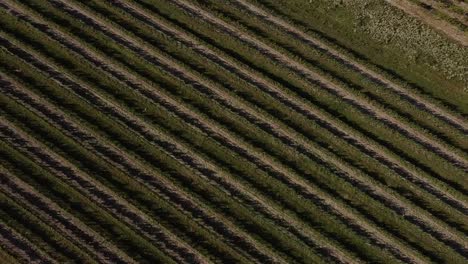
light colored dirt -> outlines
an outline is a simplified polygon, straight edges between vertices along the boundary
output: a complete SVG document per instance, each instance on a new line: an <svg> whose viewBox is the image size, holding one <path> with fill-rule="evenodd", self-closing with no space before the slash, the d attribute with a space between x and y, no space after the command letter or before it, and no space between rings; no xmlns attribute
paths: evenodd
<svg viewBox="0 0 468 264"><path fill-rule="evenodd" d="M437 1L433 0L417 0L420 2L425 4L446 15L451 18L456 20L466 26L468 26L468 16L459 14L454 12L449 9L443 4ZM450 23L450 21L447 22Z"/></svg>
<svg viewBox="0 0 468 264"><path fill-rule="evenodd" d="M443 20L439 19L435 17L428 11L423 8L416 5L405 0L385 0L390 4L400 9L409 15L413 16L446 35L466 47L468 47L468 35L459 29L455 26Z"/></svg>

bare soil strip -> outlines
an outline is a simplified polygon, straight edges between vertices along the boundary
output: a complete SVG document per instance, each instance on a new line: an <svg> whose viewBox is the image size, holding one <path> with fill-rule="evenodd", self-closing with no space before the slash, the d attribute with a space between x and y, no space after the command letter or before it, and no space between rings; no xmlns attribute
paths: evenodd
<svg viewBox="0 0 468 264"><path fill-rule="evenodd" d="M404 88L388 79L384 76L368 68L354 59L342 53L331 47L322 41L311 36L279 17L272 15L266 11L244 0L234 0L240 7L265 20L274 24L296 38L322 51L337 61L361 74L373 82L393 91L409 102L449 123L462 131L468 133L468 124L464 118L459 116L428 101L419 95L413 93L409 90Z"/></svg>
<svg viewBox="0 0 468 264"><path fill-rule="evenodd" d="M390 4L400 9L406 13L420 20L430 26L443 33L452 39L456 41L462 45L468 48L468 34L467 34L448 22L437 18L433 16L430 12L422 7L416 5L405 0L385 0Z"/></svg>
<svg viewBox="0 0 468 264"><path fill-rule="evenodd" d="M437 231L438 232L435 232L439 238L440 239L445 239L443 240L447 239L446 235L445 234L444 236L445 232L441 232ZM148 56L144 54L141 56L143 56L147 57ZM114 39L118 39L120 38L116 38L114 35ZM423 228L423 229L427 229L427 226ZM417 223L421 224L420 222L416 221L414 222L419 222ZM96 26L99 24L93 24ZM137 44L131 44L134 46ZM98 25L101 27L102 27L102 25ZM458 244L458 243L459 242L455 243Z"/></svg>
<svg viewBox="0 0 468 264"><path fill-rule="evenodd" d="M468 26L468 16L459 14L451 11L443 4L437 1L433 0L418 0L419 2L424 4L442 13L452 19L456 20L456 21L461 23L466 26Z"/></svg>
<svg viewBox="0 0 468 264"><path fill-rule="evenodd" d="M20 259L24 260L25 263L38 264L53 264L58 263L53 260L27 240L18 233L3 223L0 222L0 243L1 247L5 249L9 253Z"/></svg>
<svg viewBox="0 0 468 264"><path fill-rule="evenodd" d="M0 75L0 83L6 87L3 92L21 102L37 114L52 124L60 128L65 133L76 141L80 143L87 149L101 157L111 164L117 167L146 186L155 193L175 205L179 210L201 219L204 226L209 227L227 240L233 247L242 248L254 258L258 259L258 263L277 263L282 262L274 259L279 259L274 253L266 249L254 241L250 236L236 228L225 218L203 207L200 202L196 202L190 195L178 189L172 183L164 179L160 176L156 177L155 173L151 171L135 159L130 157L111 143L87 130L83 126L71 121L64 113L42 100L32 93Z"/></svg>
<svg viewBox="0 0 468 264"><path fill-rule="evenodd" d="M40 165L49 169L57 176L80 192L84 194L101 207L112 213L116 218L128 224L153 243L164 250L170 256L176 260L183 263L208 263L201 256L188 246L152 220L142 212L125 201L104 186L75 168L74 166L51 151L45 146L37 142L21 131L8 121L0 117L0 136L10 144L28 155Z"/></svg>
<svg viewBox="0 0 468 264"><path fill-rule="evenodd" d="M102 237L90 229L78 220L63 210L53 202L39 193L30 186L9 173L5 172L0 167L0 189L6 194L24 205L56 230L70 239L77 245L82 248L86 248L88 252L97 256L97 260L102 263L135 263L131 258L108 242Z"/></svg>
<svg viewBox="0 0 468 264"><path fill-rule="evenodd" d="M454 165L468 172L468 161L444 145L431 139L389 115L383 108L375 104L368 102L312 71L303 65L291 59L251 36L239 30L235 27L225 22L206 11L190 3L178 0L169 0L184 10L200 18L213 25L218 27L227 34L234 36L245 43L259 50L273 60L284 65L297 74L307 80L312 84L318 85L339 97L344 101L358 108L361 112L365 113L382 122L409 138L417 142L429 150L434 152Z"/></svg>

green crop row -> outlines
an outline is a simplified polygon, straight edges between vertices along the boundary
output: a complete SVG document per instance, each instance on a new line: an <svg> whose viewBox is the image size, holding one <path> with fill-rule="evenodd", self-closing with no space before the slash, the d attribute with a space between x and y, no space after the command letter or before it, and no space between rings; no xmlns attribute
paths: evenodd
<svg viewBox="0 0 468 264"><path fill-rule="evenodd" d="M332 5L328 1L318 0L312 4L305 1L294 1L248 0L258 6L267 7L267 11L283 18L312 35L334 44L352 53L361 60L382 70L398 79L406 80L415 89L422 93L435 98L454 110L466 116L468 109L465 103L468 95L464 90L467 82L467 77L461 65L466 64L466 50L418 21L401 15L402 11L380 1L367 2L363 1L343 2ZM370 16L381 16L388 23L379 27L378 20L371 20ZM392 38L397 30L400 35L396 38ZM330 12L334 12L335 16L329 16Z"/></svg>
<svg viewBox="0 0 468 264"><path fill-rule="evenodd" d="M78 262L95 263L90 256L85 253L78 247L61 235L56 232L42 221L9 197L0 192L0 216L3 222L15 230L30 241L36 246L52 257L60 262L67 262L74 261Z"/></svg>
<svg viewBox="0 0 468 264"><path fill-rule="evenodd" d="M290 238L286 239L282 233L277 233L278 227L268 223L261 217L235 203L223 193L204 183L189 170L182 167L163 152L159 151L152 146L127 132L115 123L109 123L110 120L102 115L96 116L95 110L88 106L84 109L78 109L78 103L72 99L70 94L61 96L50 91L45 93L47 97L55 102L61 102L66 106L65 110L74 115L80 114L79 119L86 119L86 123L95 131L112 137L113 142L128 151L136 152L161 170L165 169L164 173L168 179L180 181L186 191L196 192L205 204L213 204L212 209L223 209L225 214L229 214L230 219L237 221L242 228L246 228L250 233L255 234L261 239L268 240L278 249L282 248L284 243L284 252L298 256L304 255L310 258L311 253L303 246L289 245L295 240ZM70 148L74 144L62 134L59 139L45 124L43 129L49 129L39 134L52 138L45 138L52 148L78 165L83 170L97 176L106 177L106 179L101 179L106 186L117 186L122 188L128 185L128 180L121 182L117 185L114 181L116 177L104 170L101 164L95 165L97 157L88 158L82 155L73 157L56 147L62 145ZM128 190L120 191L125 199L131 200L138 198L137 194L146 196L146 192L141 192L141 189L137 189L132 192ZM55 86L54 92L62 93L61 89L52 83L46 84L42 82L34 82L27 87L46 87L50 89ZM26 68L21 67L22 74L21 79L31 82L34 77L26 75ZM38 126L26 130L31 133L38 133ZM10 114L20 113L17 105ZM28 124L38 124L39 119L26 123ZM213 242L202 245L209 247L214 247ZM18 120L25 120L25 116L21 116ZM77 155L77 149L70 153ZM9 63L10 67L18 65ZM299 254L296 249L304 252ZM153 201L156 207L159 203Z"/></svg>
<svg viewBox="0 0 468 264"><path fill-rule="evenodd" d="M23 180L32 186L44 195L56 202L59 206L79 219L85 224L91 227L107 239L113 242L117 247L123 250L131 257L136 260L159 261L166 263L173 263L173 261L163 254L151 244L137 236L129 228L118 222L108 214L99 209L94 202L84 197L75 190L57 179L53 174L36 164L14 148L2 141L0 141L2 157L2 165Z"/></svg>
<svg viewBox="0 0 468 264"><path fill-rule="evenodd" d="M399 114L405 122L411 121L451 145L466 150L468 149L468 144L464 138L464 134L460 131L454 128L445 122L421 109L412 103L404 100L398 95L387 88L379 85L364 76L358 72L352 70L344 64L334 59L319 49L305 43L290 35L267 22L252 15L246 11L231 5L229 1L204 1L204 7L208 7L211 13L219 13L252 32L260 40L271 43L288 51L292 55L307 63L310 68L332 79L336 79L346 84L346 88L350 88L357 93L362 94L379 102L387 108Z"/></svg>
<svg viewBox="0 0 468 264"><path fill-rule="evenodd" d="M451 168L447 161L428 151L413 141L401 135L393 130L389 130L386 126L361 113L355 109L351 109L343 104L340 99L325 93L321 89L316 89L313 94L308 93L302 94L306 100L327 110L334 118L338 118L365 135L370 137L379 143L391 149L394 153L390 153L394 159L401 161L406 165L414 168L414 164L419 165L419 169L423 169L424 172L418 171L418 173L422 173L426 172L427 177L435 177L448 182L460 186L464 186L464 172L456 168ZM276 67L265 58L260 55L257 51L250 50L245 57L242 54L249 50L248 48L224 35L220 35L217 31L210 31L208 34L213 41L212 35L219 38L218 47L225 47L229 46L233 51L237 51L237 56L255 63L263 63L258 67L266 69ZM271 72L277 76L283 76L299 90L306 84L300 80L296 79L286 72L282 74L281 72ZM192 29L199 24L189 16L184 17L182 12L180 16L184 21L186 27ZM288 121L294 121L294 117L298 115L296 112L289 108L289 113L285 115ZM210 26L200 23L196 30L205 31L209 31ZM300 123L297 127L301 128L314 123L309 119L304 123ZM177 15L177 9L173 10L171 9L166 12L172 16ZM212 67L204 63L202 72L207 76L207 67ZM273 104L267 104L271 108L277 108L279 104L277 102ZM254 100L258 97L249 96L243 98L247 100ZM263 93L255 92L261 98L267 96ZM278 111L271 111L273 116L279 115ZM243 95L243 91L236 94ZM166 8L168 5L160 5ZM359 164L365 167L367 164ZM412 146L407 148L401 146ZM194 58L190 57L191 62ZM231 90L235 87L229 87ZM253 90L251 86L249 90ZM340 148L339 144L336 148Z"/></svg>
<svg viewBox="0 0 468 264"><path fill-rule="evenodd" d="M224 79L222 81L223 84L229 84L229 82L230 82L228 78ZM146 35L150 35L153 36L157 35L155 33L147 32L146 31ZM125 25L127 25L131 27L131 21L125 21ZM111 17L111 14L109 13L106 14L107 17ZM237 126L232 126L228 128L231 129L233 129ZM164 43L164 46L168 46L169 45L168 43ZM258 104L261 105L266 105L268 104L260 103ZM137 32L137 31L136 27L133 31L133 32ZM192 62L195 61L192 56L191 59ZM233 83L233 87L237 83ZM242 133L240 134L244 134L246 133ZM332 139L335 140L337 139Z"/></svg>

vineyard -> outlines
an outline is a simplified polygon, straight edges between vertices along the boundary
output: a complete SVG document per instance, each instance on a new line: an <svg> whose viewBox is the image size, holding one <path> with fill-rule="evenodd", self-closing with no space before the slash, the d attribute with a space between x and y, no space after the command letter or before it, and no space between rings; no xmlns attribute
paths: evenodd
<svg viewBox="0 0 468 264"><path fill-rule="evenodd" d="M468 2L459 0L95 0L0 0L0 263L294 263L468 263Z"/></svg>

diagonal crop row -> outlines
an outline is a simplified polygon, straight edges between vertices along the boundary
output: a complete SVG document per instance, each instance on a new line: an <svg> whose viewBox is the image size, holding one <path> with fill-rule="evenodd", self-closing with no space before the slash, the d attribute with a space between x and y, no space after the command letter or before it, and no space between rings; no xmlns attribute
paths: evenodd
<svg viewBox="0 0 468 264"><path fill-rule="evenodd" d="M370 137L386 147L391 149L395 153L394 158L399 160L403 159L407 165L412 166L415 164L420 168L425 170L431 177L435 177L439 179L443 180L448 177L452 177L455 172L451 173L447 171L447 165L445 160L435 163L433 159L430 161L425 162L425 164L421 164L420 160L424 160L429 153L425 152L425 155L421 155L420 151L425 151L424 148L417 150L412 147L406 148L402 150L405 152L410 152L416 157L414 158L409 157L400 151L398 151L403 149L398 146L406 146L408 143L412 146L418 147L418 144L414 144L411 140L399 141L400 145L397 143L398 137L396 140L392 133L388 133L388 129L383 128L385 127L380 127L379 123L375 124L379 126L379 130L371 133L376 136ZM346 112L331 112L336 118L340 119L339 116L344 114L354 120L358 113L347 110ZM314 94L305 98L306 100L311 101L315 104L321 105L323 99L317 100L313 98L317 95L314 92ZM457 174L461 176L459 186L451 185L460 189L465 189L461 186L464 186L463 181L464 175L459 173ZM364 129L369 125L369 121L359 120ZM301 84L296 87L307 86L307 84ZM367 137L369 134L361 130ZM337 105L338 109L342 109L340 105ZM268 64L263 64L264 67L268 67ZM191 26L185 26L190 27L195 23L190 22ZM437 172L432 170L432 168L436 168ZM376 129L376 127L373 127L372 130ZM367 143L367 140L363 141ZM384 139L382 142L382 137ZM256 59L259 57L255 57ZM390 139L384 138L386 137ZM354 142L350 142L351 144ZM191 18L188 19L192 20Z"/></svg>
<svg viewBox="0 0 468 264"><path fill-rule="evenodd" d="M216 176L215 179L223 185L225 189L229 190L231 193L235 191L237 195L242 197L249 196L249 191L237 191L237 189L224 179L228 177L221 177L210 173L210 170L203 168L203 162L199 161L195 163L191 160L192 158L182 153L176 152L173 154L179 157L177 158L185 163L189 162L191 166L198 166L197 170L203 173L205 177L209 176L211 177ZM113 107L105 106L100 110L112 115L118 115L119 118L126 120L126 125L133 129L137 129L139 133L148 135L148 134L151 129L142 128L139 123L132 120L128 120L128 115L122 115L120 110ZM257 203L255 198L243 198L244 200L248 199L249 203L258 210L266 211L270 218L274 219L278 223L286 228L291 229L289 225L289 221L282 220L282 217L269 211L272 209L267 209ZM49 73L53 71L52 78L58 78L57 75L60 76L60 81L65 81L69 84L69 79L61 74L38 61L34 61L37 67L44 69L44 67L48 68ZM293 231L297 236L301 237L310 243L316 243L314 241L303 234L312 232L310 231ZM84 95L87 99L92 98L93 105L98 106L102 106L103 102L93 95L88 96ZM165 142L163 145L170 149L173 149L172 143ZM81 96L84 93L89 95L90 91L88 90L81 90ZM22 58L30 61L32 58L29 55ZM326 254L333 255L329 250L323 249ZM155 135L151 134L152 141L155 141ZM75 90L79 88L74 85ZM15 53L19 53L18 48ZM37 66L38 63L42 66Z"/></svg>
<svg viewBox="0 0 468 264"><path fill-rule="evenodd" d="M446 21L435 19L433 17L430 13L422 7L419 6L406 0L400 0L390 1L386 0L389 4L418 19L439 31L443 32L450 38L464 46L468 46L468 38L466 35L466 33L455 26Z"/></svg>
<svg viewBox="0 0 468 264"><path fill-rule="evenodd" d="M0 214L4 222L9 224L8 225L22 235L28 237L29 241L41 249L52 258L58 262L69 262L70 260L74 260L85 263L98 263L94 257L65 237L58 233L53 228L22 206L16 201L14 201L4 194L0 193L0 197L1 207Z"/></svg>
<svg viewBox="0 0 468 264"><path fill-rule="evenodd" d="M405 72L404 66L400 63L395 64L389 56L398 54L398 46L404 42L395 45L391 45L389 52L384 54L381 60L379 60L376 42L368 43L372 46L367 47L371 50L366 51L365 42L359 41L346 42L346 37L352 37L352 32L345 33L352 28L342 24L338 20L331 18L330 22L345 31L340 33L336 34L327 25L321 30L319 25L326 20L326 9L327 1L321 1L317 2L317 23L307 19L307 13L302 11L296 12L298 5L291 3L281 3L269 0L249 0L250 3L263 9L275 16L281 18L315 38L319 39L333 47L341 53L346 54L383 75L429 100L431 100L437 105L443 106L443 108L448 109L453 113L466 119L467 115L466 108L463 104L463 99L457 96L463 95L462 89L464 85L462 79L466 79L460 71L458 81L449 80L441 74L432 71L436 68L427 67L416 62L409 57L402 58L401 62L409 63L415 71L414 73ZM359 3L354 4L350 3L350 13L346 12L345 19L349 21L354 19L348 16L355 11L353 9L360 5ZM456 89L456 93L446 93L437 89L445 84L452 89ZM398 16L398 11L382 2L381 8L387 9L392 12L392 16ZM446 43L454 49L458 45L447 40ZM407 21L414 25L423 26L416 21L411 22L407 17ZM437 33L427 29L426 30L435 36ZM377 11L371 7L372 12ZM434 75L429 73L437 73ZM431 63L427 61L424 63Z"/></svg>
<svg viewBox="0 0 468 264"><path fill-rule="evenodd" d="M466 153L468 148L464 140L464 131L434 115L429 112L422 106L417 103L406 100L392 89L386 88L384 81L380 82L354 68L325 50L318 46L308 42L299 36L297 36L273 23L252 12L238 3L211 1L209 7L211 12L219 13L238 24L266 43L272 43L274 47L278 47L291 57L299 58L307 64L308 68L339 82L345 85L345 87L362 94L380 104L398 116L404 121L410 121L410 125L417 127L435 136L437 140L447 144L453 148L462 150ZM411 89L408 84L397 84L391 81L396 85L411 92ZM344 56L348 56L346 51L339 50L338 54ZM315 40L318 38L305 35L309 40Z"/></svg>
<svg viewBox="0 0 468 264"><path fill-rule="evenodd" d="M468 20L464 14L460 14L452 10L445 5L435 0L409 0L416 3L432 11L436 11L436 15L437 15L442 18L455 25L459 25L460 28L463 29L468 27Z"/></svg>
<svg viewBox="0 0 468 264"><path fill-rule="evenodd" d="M52 124L59 126L68 131L69 136L84 145L88 145L88 149L91 149L109 161L113 166L120 167L127 173L141 182L154 192L169 197L171 202L184 210L190 211L194 215L203 220L203 224L212 228L234 243L233 245L244 248L256 257L260 257L263 261L267 261L273 253L267 255L260 253L254 243L243 237L240 231L234 229L227 224L226 220L221 221L216 219L216 214L205 210L200 204L196 204L184 194L177 190L172 184L165 180L155 178L152 174L139 168L143 165L137 165L138 163L113 147L111 143L101 144L103 140L97 138L89 133L84 131L81 127L69 122L65 117L51 106L46 105L28 92L19 90L9 82L3 80L4 87L3 92L12 96L35 109L41 115ZM269 262L273 262L270 258Z"/></svg>
<svg viewBox="0 0 468 264"><path fill-rule="evenodd" d="M20 180L15 178L13 175L0 171L0 187L3 192L27 205L31 210L36 212L36 215L41 215L44 220L55 226L55 228L70 237L90 252L97 255L97 259L103 262L110 263L133 263L130 258L111 245L98 235L69 215L68 215L55 204L51 201L37 193L29 186Z"/></svg>
<svg viewBox="0 0 468 264"><path fill-rule="evenodd" d="M232 145L234 143L229 143ZM28 101L27 99L26 101ZM81 141L83 141L82 139Z"/></svg>
<svg viewBox="0 0 468 264"><path fill-rule="evenodd" d="M160 156L160 154L153 154L156 155ZM112 133L113 133L115 129L114 127ZM190 181L190 182L194 180L192 179L188 181ZM197 187L197 185L193 185L196 187ZM97 121L95 122L99 122L101 121ZM147 155L149 154L145 154ZM145 156L147 157L149 156ZM173 176L172 174L171 176ZM215 195L214 197L216 197ZM22 69L22 71L23 71L23 70ZM25 76L25 78L26 78L26 77ZM68 101L68 98L67 99ZM133 137L133 136L132 135L132 137ZM180 165L179 166L180 168ZM191 189L190 188L190 190L191 190ZM276 226L276 228L277 228L277 227ZM255 231L254 230L254 232L255 232ZM283 236L284 236L284 235L283 234Z"/></svg>
<svg viewBox="0 0 468 264"><path fill-rule="evenodd" d="M244 9L264 20L275 25L294 37L299 39L305 43L319 50L351 69L361 74L370 80L384 87L393 91L404 99L413 104L414 104L428 112L451 124L464 132L468 132L468 126L463 118L458 116L447 109L443 109L443 107L438 105L434 105L430 100L423 97L408 90L377 72L373 70L357 60L356 58L352 58L342 53L318 39L311 36L279 17L275 16L260 8L244 0L236 0L234 2Z"/></svg>
<svg viewBox="0 0 468 264"><path fill-rule="evenodd" d="M391 168L395 169L397 173L402 174L400 173L405 173L404 175L409 177L413 181L419 181L420 184L426 187L432 189L431 184L427 184L429 183L425 180L423 178L421 182L421 177L416 177L419 175L413 171L413 173L409 173L402 169L400 165L396 165L400 162L397 162L394 158L390 161L389 161L380 155L375 155L375 148L371 149L370 151L366 144L362 143L358 146L366 153L370 153L368 154L375 156L381 160L383 160L385 164ZM340 132L334 132L341 137L347 138L346 133ZM188 47L195 49L199 49L199 45L196 44ZM442 196L443 198L444 193L439 191L438 194ZM349 140L350 143L352 143L356 144L354 140ZM367 140L364 139L360 142L365 142L367 143ZM226 68L232 71L233 71L233 68ZM312 118L314 116L308 115ZM271 84L267 87L271 87ZM325 125L328 124L326 121ZM293 101L298 101L297 99ZM180 38L177 39L180 41ZM218 63L222 63L222 60L221 62ZM213 57L212 55L211 58ZM220 56L216 57L217 58Z"/></svg>
<svg viewBox="0 0 468 264"><path fill-rule="evenodd" d="M282 64L312 84L316 84L339 97L346 102L357 108L362 112L371 116L375 119L384 123L402 134L441 156L454 165L468 171L468 162L462 157L446 147L446 146L415 130L406 124L404 124L394 117L390 115L379 106L366 101L360 96L351 93L342 87L310 70L302 64L286 56L251 36L218 18L193 4L177 0L174 0L173 3L188 12L204 20L208 23L217 26L225 32L236 37L250 46L254 47L275 61Z"/></svg>
<svg viewBox="0 0 468 264"><path fill-rule="evenodd" d="M170 29L166 26L155 22L154 18L148 18L148 16L142 16L151 21L146 23L152 24L156 28L158 28L158 30L169 31L171 36L178 40L178 41L187 43L188 47L189 47L195 50L200 50L206 57L211 58L217 58L213 60L224 66L232 72L240 72L239 75L244 78L250 80L250 82L256 85L262 87L266 91L274 95L275 90L271 91L269 87L273 87L273 84L265 81L261 79L249 79L250 78L256 78L250 76L254 75L250 72L243 71L243 69L240 69L227 62L218 55L210 52L205 49L199 44L195 42L190 42L185 35L181 32ZM287 105L294 109L298 109L291 101L286 99L280 95L278 97L279 101L285 101ZM136 10L126 10L131 13L135 13ZM318 120L322 122L327 122L322 120ZM299 108L298 112L299 111L303 110ZM113 1L115 3L119 1ZM141 13L141 10L137 11ZM135 15L138 16L138 14Z"/></svg>
<svg viewBox="0 0 468 264"><path fill-rule="evenodd" d="M144 239L129 227L101 208L98 203L83 195L79 190L68 184L55 174L51 168L39 163L21 149L16 147L6 140L0 141L2 157L2 166L15 173L15 175L58 204L65 210L81 220L82 222L91 227L97 232L123 250L134 259L139 261L143 259L156 262L171 263L177 263L169 257L159 250L155 244ZM6 102L3 100L4 105L12 106L11 102ZM10 109L22 110L20 108L14 107ZM42 127L35 127L42 132ZM25 116L20 112L20 116ZM25 130L30 133L31 131Z"/></svg>
<svg viewBox="0 0 468 264"><path fill-rule="evenodd" d="M2 248L3 248L16 257L22 259L27 263L42 263L46 264L56 263L55 261L46 255L38 249L26 239L19 234L14 230L9 227L3 223L0 223L0 242Z"/></svg>
<svg viewBox="0 0 468 264"><path fill-rule="evenodd" d="M55 155L46 151L45 148L34 142L26 135L16 129L7 121L2 118L1 122L0 131L3 139L7 141L12 145L22 150L27 153L39 163L53 170L55 174L67 180L78 189L92 197L100 206L110 211L118 217L127 222L153 242L166 250L170 256L183 262L185 258L189 262L206 263L202 257L198 256L188 248L184 248L184 244L173 237L156 225L148 222L144 213L138 211L114 195L104 187L88 177L80 174L71 164Z"/></svg>

